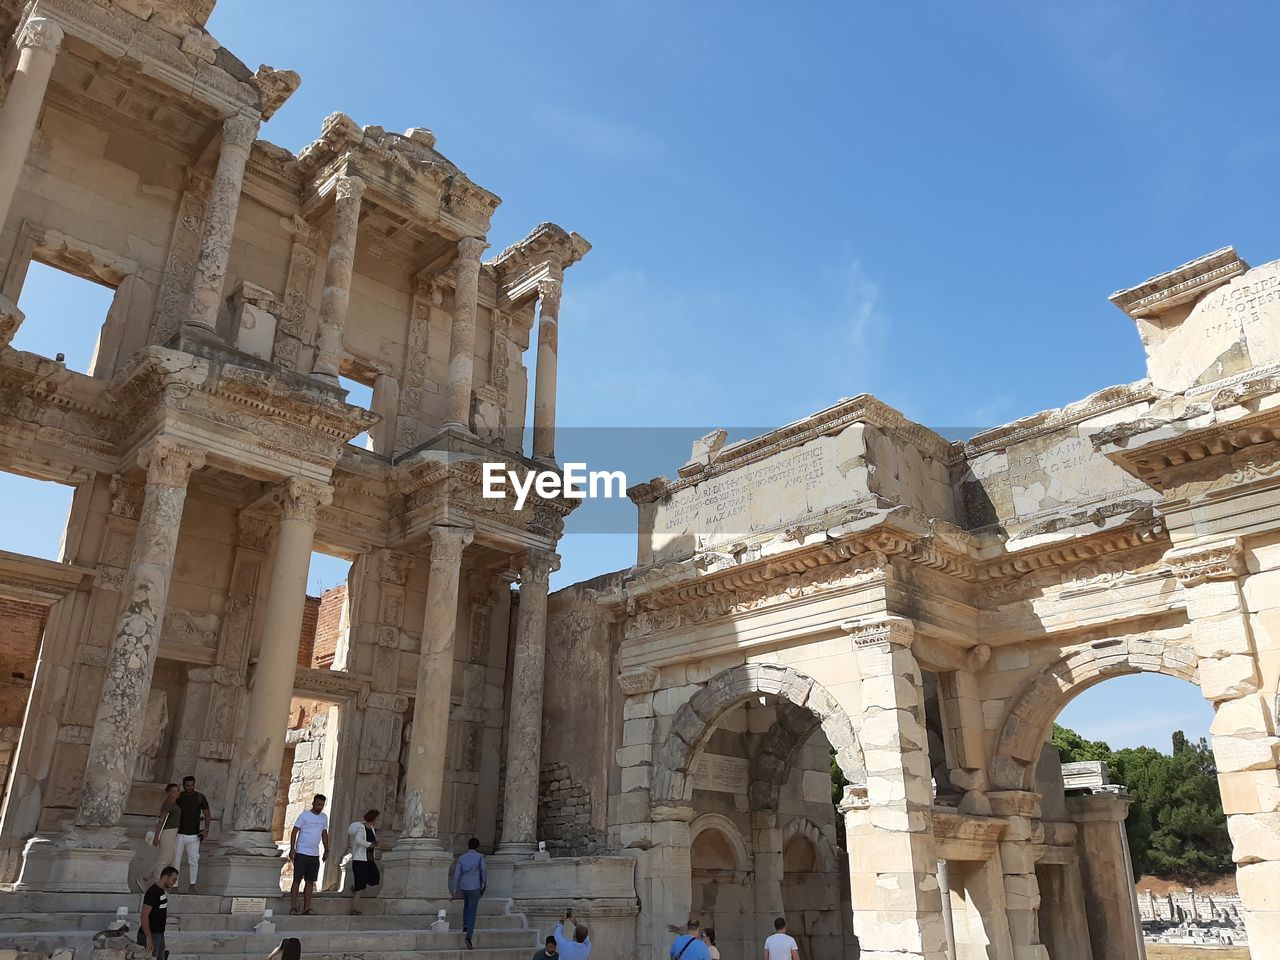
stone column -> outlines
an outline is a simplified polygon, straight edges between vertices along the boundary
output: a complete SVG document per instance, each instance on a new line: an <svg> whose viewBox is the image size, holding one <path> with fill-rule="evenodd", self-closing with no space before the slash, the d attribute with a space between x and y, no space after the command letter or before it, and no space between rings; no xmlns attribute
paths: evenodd
<svg viewBox="0 0 1280 960"><path fill-rule="evenodd" d="M1049 960L1049 954L1041 941L1039 926L1040 890L1035 870L1036 848L1044 843L1045 833L1040 804L1040 796L1034 791L992 791L988 796L993 815L1003 818L1009 823L1000 841L1000 859L1004 877L1007 916L1015 960Z"/></svg>
<svg viewBox="0 0 1280 960"><path fill-rule="evenodd" d="M223 292L241 192L245 167L259 128L259 119L236 114L224 121L219 159L206 209L201 242L193 276L189 311L184 323L211 333L215 331Z"/></svg>
<svg viewBox="0 0 1280 960"><path fill-rule="evenodd" d="M280 865L271 829L285 747L286 730L294 686L310 559L319 509L331 501L332 487L301 478L290 478L275 493L281 512L277 531L275 557L267 589L261 645L253 672L242 738L237 745L233 762L233 795L228 823L230 830L202 870L202 885L225 895L251 895L278 876Z"/></svg>
<svg viewBox="0 0 1280 960"><path fill-rule="evenodd" d="M1201 692L1216 707L1211 733L1221 795L1237 865L1237 884L1245 909L1245 920L1253 956L1259 960L1280 960L1280 831L1280 738L1272 699L1259 672L1259 654L1241 584L1248 573L1242 541L1230 538L1181 546L1167 552L1164 558L1183 586Z"/></svg>
<svg viewBox="0 0 1280 960"><path fill-rule="evenodd" d="M190 474L204 465L204 453L165 437L153 440L139 452L139 462L147 468L147 478L130 565L122 593L127 597L117 622L106 665L102 693L86 767L84 785L75 823L88 827L115 827L125 811L139 744L139 720L146 711Z"/></svg>
<svg viewBox="0 0 1280 960"><path fill-rule="evenodd" d="M395 454L397 412L399 407L400 397L399 382L387 372L379 372L376 378L372 393L371 411L383 417L381 421L369 430L371 450L383 456L391 456Z"/></svg>
<svg viewBox="0 0 1280 960"><path fill-rule="evenodd" d="M319 509L331 501L332 488L296 477L286 482L276 494L281 511L276 540L276 551L268 588L261 646L253 672L252 688L247 707L244 739L240 745L232 824L235 831L270 833L285 746L285 736L294 685L310 561Z"/></svg>
<svg viewBox="0 0 1280 960"><path fill-rule="evenodd" d="M406 807L402 838L438 839L449 708L451 696L454 649L462 557L473 536L472 530L435 525L431 530L430 565L409 761L406 773Z"/></svg>
<svg viewBox="0 0 1280 960"><path fill-rule="evenodd" d="M751 812L751 831L755 880L754 889L755 929L770 930L775 917L784 915L784 904L782 888L785 872L783 853L783 833L776 810L766 809Z"/></svg>
<svg viewBox="0 0 1280 960"><path fill-rule="evenodd" d="M426 604L412 727L405 775L404 821L398 845L387 855L383 895L397 896L414 895L429 897L447 895L447 869L451 856L438 836L448 733L460 580L463 552L474 536L470 529L438 525L432 527Z"/></svg>
<svg viewBox="0 0 1280 960"><path fill-rule="evenodd" d="M1082 871L1085 906L1093 955L1111 960L1145 960L1145 949L1124 824L1131 802L1127 796L1116 792L1066 798L1067 813L1077 825L1077 858Z"/></svg>
<svg viewBox="0 0 1280 960"><path fill-rule="evenodd" d="M905 960L945 960L946 939L937 874L938 859L932 829L933 793L924 718L921 674L913 652L914 626L910 620L896 617L847 622L843 627L853 640L859 674L864 752L868 778L866 803L850 803L846 817L855 928L864 956L894 955Z"/></svg>
<svg viewBox="0 0 1280 960"><path fill-rule="evenodd" d="M16 71L0 113L0 228L5 224L20 179L42 106L57 53L64 35L61 27L51 19L38 17L27 20L17 40L18 56Z"/></svg>
<svg viewBox="0 0 1280 960"><path fill-rule="evenodd" d="M538 286L540 301L537 364L535 372L535 383L533 439L533 458L554 461L558 351L558 316L562 287L562 278L557 274L540 281Z"/></svg>
<svg viewBox="0 0 1280 960"><path fill-rule="evenodd" d="M503 797L502 840L498 852L508 854L532 854L537 846L538 793L541 750L548 584L550 573L559 566L555 554L531 552L519 568L521 586L513 664L506 752L506 769Z"/></svg>
<svg viewBox="0 0 1280 960"><path fill-rule="evenodd" d="M487 244L483 239L468 236L458 243L458 257L455 268L455 297L454 316L450 346L445 424L459 426L469 431L474 368L475 334L480 257Z"/></svg>
<svg viewBox="0 0 1280 960"><path fill-rule="evenodd" d="M344 177L337 178L332 219L332 231L320 311L320 329L318 349L312 372L313 377L337 384L343 352L345 323L349 302L361 205L366 185L360 177Z"/></svg>
<svg viewBox="0 0 1280 960"><path fill-rule="evenodd" d="M629 847L620 852L637 859L636 888L642 907L636 926L637 957L653 960L670 956L667 951L672 940L672 928L684 929L692 909L691 840L690 824L694 816L694 808L681 803L654 805L649 813L651 821L644 829L646 847Z"/></svg>

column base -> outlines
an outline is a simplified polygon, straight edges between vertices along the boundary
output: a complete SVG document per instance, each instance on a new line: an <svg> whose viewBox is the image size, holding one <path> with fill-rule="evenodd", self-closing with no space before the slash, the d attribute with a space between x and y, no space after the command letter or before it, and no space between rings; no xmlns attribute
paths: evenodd
<svg viewBox="0 0 1280 960"><path fill-rule="evenodd" d="M387 852L380 860L382 879L380 894L382 898L449 899L449 874L456 858L441 842L433 838L402 838L393 849Z"/></svg>
<svg viewBox="0 0 1280 960"><path fill-rule="evenodd" d="M268 833L244 831L230 834L216 844L205 844L207 850L201 860L199 886L201 892L230 896L274 897L279 895L281 888L281 875L285 862L275 841Z"/></svg>
<svg viewBox="0 0 1280 960"><path fill-rule="evenodd" d="M514 872L516 864L530 862L538 857L538 846L533 843L501 843L487 859L489 891L491 895L503 897L514 897Z"/></svg>
<svg viewBox="0 0 1280 960"><path fill-rule="evenodd" d="M126 844L123 828L109 828L102 831L82 832L74 829L63 835L33 837L25 846L20 874L14 889L18 891L129 893L129 868L135 852Z"/></svg>

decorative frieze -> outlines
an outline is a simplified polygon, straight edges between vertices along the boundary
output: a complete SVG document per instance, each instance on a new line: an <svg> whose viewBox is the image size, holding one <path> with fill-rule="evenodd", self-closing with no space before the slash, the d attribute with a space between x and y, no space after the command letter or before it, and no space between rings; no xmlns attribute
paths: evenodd
<svg viewBox="0 0 1280 960"><path fill-rule="evenodd" d="M1246 567L1243 546L1239 538L1176 548L1166 553L1164 558L1175 577L1187 588L1209 581L1238 579L1246 573Z"/></svg>

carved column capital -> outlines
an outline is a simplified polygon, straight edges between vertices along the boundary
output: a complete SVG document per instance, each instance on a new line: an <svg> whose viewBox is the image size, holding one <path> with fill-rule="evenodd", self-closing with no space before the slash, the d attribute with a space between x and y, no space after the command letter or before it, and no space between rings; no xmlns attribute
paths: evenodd
<svg viewBox="0 0 1280 960"><path fill-rule="evenodd" d="M329 485L321 484L301 478L291 478L277 489L275 498L281 509L283 520L299 520L315 525L320 507L329 505L332 501L333 488Z"/></svg>
<svg viewBox="0 0 1280 960"><path fill-rule="evenodd" d="M361 201L367 186L366 181L359 177L351 176L342 176L337 179L335 187L335 201L342 201L352 200L357 202Z"/></svg>
<svg viewBox="0 0 1280 960"><path fill-rule="evenodd" d="M458 256L459 264L474 263L478 265L480 257L489 244L482 238L474 237L464 237L458 243Z"/></svg>
<svg viewBox="0 0 1280 960"><path fill-rule="evenodd" d="M241 148L247 150L251 148L257 137L260 124L257 119L238 114L226 119L223 123L223 146L229 146Z"/></svg>
<svg viewBox="0 0 1280 960"><path fill-rule="evenodd" d="M659 687L660 672L658 668L652 667L647 667L621 672L616 679L625 696L635 696L655 692Z"/></svg>
<svg viewBox="0 0 1280 960"><path fill-rule="evenodd" d="M64 31L55 21L42 17L36 17L28 20L24 26L17 42L19 48L30 48L48 51L53 54L57 52L64 38Z"/></svg>
<svg viewBox="0 0 1280 960"><path fill-rule="evenodd" d="M555 276L547 276L537 282L537 288L540 301L540 307L543 316L558 316L558 312L563 288L563 281L561 277Z"/></svg>
<svg viewBox="0 0 1280 960"><path fill-rule="evenodd" d="M519 576L522 584L536 583L543 585L548 584L550 574L560 568L560 557L553 552L534 550L529 550L522 559L519 568Z"/></svg>
<svg viewBox="0 0 1280 960"><path fill-rule="evenodd" d="M846 621L840 625L842 630L852 638L855 647L860 648L879 646L888 646L910 647L914 639L914 625L909 619L898 617L887 617L866 621L856 620Z"/></svg>
<svg viewBox="0 0 1280 960"><path fill-rule="evenodd" d="M468 528L434 525L430 527L431 544L430 553L430 562L432 566L444 563L455 566L460 563L465 549L474 539L474 531Z"/></svg>
<svg viewBox="0 0 1280 960"><path fill-rule="evenodd" d="M24 319L24 314L13 301L0 295L0 347L8 346Z"/></svg>
<svg viewBox="0 0 1280 960"><path fill-rule="evenodd" d="M1163 558L1176 578L1186 587L1192 587L1207 581L1235 580L1245 575L1246 567L1242 543L1237 537L1176 548L1167 552Z"/></svg>
<svg viewBox="0 0 1280 960"><path fill-rule="evenodd" d="M169 437L159 436L151 440L139 449L137 456L138 464L147 470L147 484L156 485L185 488L192 472L205 466L205 452Z"/></svg>

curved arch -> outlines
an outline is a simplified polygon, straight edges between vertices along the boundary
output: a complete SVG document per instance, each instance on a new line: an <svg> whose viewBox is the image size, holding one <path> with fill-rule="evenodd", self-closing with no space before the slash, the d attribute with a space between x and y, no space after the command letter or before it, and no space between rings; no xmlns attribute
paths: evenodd
<svg viewBox="0 0 1280 960"><path fill-rule="evenodd" d="M677 710L668 736L655 757L651 788L651 802L674 804L690 799L693 787L688 774L703 743L724 713L753 696L775 695L798 707L804 707L818 718L845 776L852 782L865 782L865 767L861 748L848 715L827 690L811 678L789 667L772 664L744 664L721 671Z"/></svg>
<svg viewBox="0 0 1280 960"><path fill-rule="evenodd" d="M750 869L751 859L744 840L736 825L726 816L716 813L704 813L695 818L690 824L690 845L691 849L700 834L709 830L720 833L728 842L734 854L736 871L746 871Z"/></svg>
<svg viewBox="0 0 1280 960"><path fill-rule="evenodd" d="M1112 677L1142 673L1157 673L1182 679L1198 685L1198 658L1188 643L1150 634L1100 640L1065 655L1030 678L1013 698L991 758L990 779L995 789L1024 790L1031 788L1036 764L1053 722L1070 700L1088 688Z"/></svg>
<svg viewBox="0 0 1280 960"><path fill-rule="evenodd" d="M806 839L813 847L824 872L833 872L839 869L839 859L831 842L813 821L805 817L797 817L789 822L783 833L782 846L784 850L791 840L800 837Z"/></svg>
<svg viewBox="0 0 1280 960"><path fill-rule="evenodd" d="M819 726L821 721L812 711L794 705L785 699L778 704L778 718L765 735L750 763L748 794L753 809L777 811L781 790L791 769L793 757Z"/></svg>

